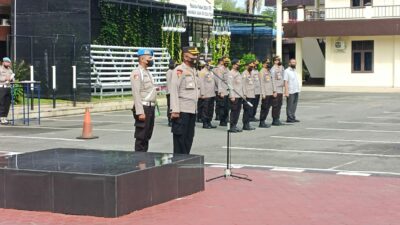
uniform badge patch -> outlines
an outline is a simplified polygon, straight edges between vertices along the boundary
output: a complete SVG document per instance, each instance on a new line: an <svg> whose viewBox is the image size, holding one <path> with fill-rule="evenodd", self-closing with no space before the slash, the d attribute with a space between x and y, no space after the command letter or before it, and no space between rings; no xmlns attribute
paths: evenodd
<svg viewBox="0 0 400 225"><path fill-rule="evenodd" d="M183 71L184 70L177 70L177 74L179 78L181 75L182 75Z"/></svg>
<svg viewBox="0 0 400 225"><path fill-rule="evenodd" d="M138 74L134 74L133 76L134 80L138 80L139 79L139 75Z"/></svg>

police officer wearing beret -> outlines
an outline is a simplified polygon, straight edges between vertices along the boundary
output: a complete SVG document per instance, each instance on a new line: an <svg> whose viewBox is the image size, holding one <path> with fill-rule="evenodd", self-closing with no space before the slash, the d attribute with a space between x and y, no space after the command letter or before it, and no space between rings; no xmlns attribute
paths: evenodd
<svg viewBox="0 0 400 225"><path fill-rule="evenodd" d="M155 116L156 88L154 84L153 78L151 74L147 68L154 65L153 56L153 50L147 49L139 49L137 54L139 58L139 65L137 69L133 70L131 77L132 92L134 100L133 114L135 121L135 151L148 152L149 141L152 136L154 125Z"/></svg>
<svg viewBox="0 0 400 225"><path fill-rule="evenodd" d="M9 123L7 119L11 103L11 89L10 82L14 81L14 76L15 76L12 70L11 69L11 62L10 58L4 56L2 65L0 67L0 122L2 125L6 125Z"/></svg>
<svg viewBox="0 0 400 225"><path fill-rule="evenodd" d="M170 93L171 101L171 112L173 140L174 154L190 154L191 149L195 132L196 113L198 97L199 97L199 89L197 80L197 76L196 63L197 65L199 51L194 47L185 47L182 49L183 55L183 63L173 70Z"/></svg>

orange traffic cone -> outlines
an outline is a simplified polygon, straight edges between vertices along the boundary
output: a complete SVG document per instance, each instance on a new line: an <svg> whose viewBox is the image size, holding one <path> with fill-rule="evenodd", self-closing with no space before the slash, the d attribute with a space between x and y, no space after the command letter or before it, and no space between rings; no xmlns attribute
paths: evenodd
<svg viewBox="0 0 400 225"><path fill-rule="evenodd" d="M84 118L83 127L82 136L76 138L81 139L95 139L99 137L97 136L93 136L92 133L92 129L91 118L88 106L85 110L85 114Z"/></svg>

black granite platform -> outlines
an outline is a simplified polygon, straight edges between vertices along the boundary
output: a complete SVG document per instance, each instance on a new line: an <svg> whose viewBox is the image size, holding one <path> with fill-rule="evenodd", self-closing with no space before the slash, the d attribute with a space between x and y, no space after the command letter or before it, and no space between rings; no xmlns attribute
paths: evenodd
<svg viewBox="0 0 400 225"><path fill-rule="evenodd" d="M204 190L204 156L190 155L178 155L159 153L147 153L116 151L108 151L73 149L51 149L40 151L8 156L0 156L0 208L6 208L39 211L46 211L69 214L98 216L103 217L117 217L128 213L195 193Z"/></svg>

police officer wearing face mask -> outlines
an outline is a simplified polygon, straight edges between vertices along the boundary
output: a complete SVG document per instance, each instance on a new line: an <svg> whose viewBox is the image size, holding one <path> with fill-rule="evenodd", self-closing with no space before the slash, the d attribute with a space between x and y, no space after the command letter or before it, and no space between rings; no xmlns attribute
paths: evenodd
<svg viewBox="0 0 400 225"><path fill-rule="evenodd" d="M230 110L231 108L230 117L230 129L229 131L233 133L242 132L242 130L237 127L237 125L241 110L243 101L242 97L243 95L243 80L242 76L239 71L240 65L240 61L236 59L235 59L233 60L232 61L232 68L228 75L228 83L233 90L231 90L229 94L230 102Z"/></svg>
<svg viewBox="0 0 400 225"><path fill-rule="evenodd" d="M166 74L167 88L167 95L166 93L167 101L167 110L168 126L171 127L172 123L171 124L170 114L171 116L170 109L170 94L169 92L171 84L172 74L172 73L176 66L174 60L170 60L169 63L169 69Z"/></svg>
<svg viewBox="0 0 400 225"><path fill-rule="evenodd" d="M259 62L260 61L256 60L254 69L253 69L251 74L253 77L254 82L255 86L255 97L252 103L253 105L253 114L250 120L251 121L256 121L254 122L260 121L254 116L256 116L258 107L260 101L261 89L261 85L258 68Z"/></svg>
<svg viewBox="0 0 400 225"><path fill-rule="evenodd" d="M211 123L213 116L214 112L215 92L215 83L217 78L213 77L215 76L210 70L209 60L205 61L203 61L204 65L202 69L199 73L200 85L200 96L199 100L202 99L202 103L201 112L200 109L198 113L201 117L201 119L203 123L203 128L206 129L212 129L217 127Z"/></svg>
<svg viewBox="0 0 400 225"><path fill-rule="evenodd" d="M277 93L275 94L273 98L272 103L272 114L273 120L272 125L274 126L278 126L282 125L280 118L284 89L284 81L283 77L284 73L284 68L282 65L281 60L279 56L275 56L273 59L274 63L273 67L272 67L270 72L274 83L274 88L273 92Z"/></svg>
<svg viewBox="0 0 400 225"><path fill-rule="evenodd" d="M171 112L172 126L174 153L177 154L190 154L191 149L195 132L196 112L199 94L196 65L197 65L199 51L194 47L185 47L182 49L183 55L183 63L180 65L173 71L170 94L171 98Z"/></svg>
<svg viewBox="0 0 400 225"><path fill-rule="evenodd" d="M9 123L7 119L11 103L11 87L10 82L14 81L14 77L15 75L11 69L11 59L7 57L5 57L4 56L2 65L0 67L0 121L1 125L6 125Z"/></svg>
<svg viewBox="0 0 400 225"><path fill-rule="evenodd" d="M156 88L154 84L153 78L151 74L148 69L149 67L153 66L153 50L149 49L139 49L137 54L139 58L139 67L132 72L131 77L132 92L134 100L133 114L135 121L135 151L148 152L149 141L152 136L154 125L155 114Z"/></svg>
<svg viewBox="0 0 400 225"><path fill-rule="evenodd" d="M255 94L255 82L254 78L251 74L251 73L255 66L254 61L249 61L251 62L248 62L246 70L242 72L243 80L243 95L245 99L251 103L254 102ZM250 120L253 114L253 107L249 106L246 102L243 102L243 107L244 111L243 116L243 130L255 130L255 128L250 126Z"/></svg>

